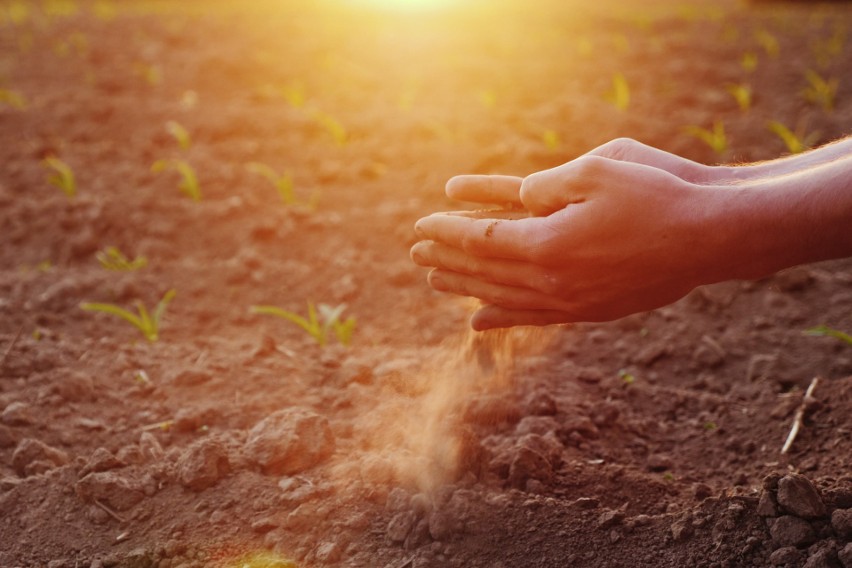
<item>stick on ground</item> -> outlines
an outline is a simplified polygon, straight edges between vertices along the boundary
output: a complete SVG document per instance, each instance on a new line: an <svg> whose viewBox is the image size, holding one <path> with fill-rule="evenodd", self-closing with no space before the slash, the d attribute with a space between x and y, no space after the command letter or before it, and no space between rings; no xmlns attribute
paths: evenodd
<svg viewBox="0 0 852 568"><path fill-rule="evenodd" d="M811 382L806 391L802 401L796 412L791 430L781 450L781 454L786 454L792 445L803 423L804 416L807 408L812 398L813 392L820 381L820 377L814 377Z"/></svg>

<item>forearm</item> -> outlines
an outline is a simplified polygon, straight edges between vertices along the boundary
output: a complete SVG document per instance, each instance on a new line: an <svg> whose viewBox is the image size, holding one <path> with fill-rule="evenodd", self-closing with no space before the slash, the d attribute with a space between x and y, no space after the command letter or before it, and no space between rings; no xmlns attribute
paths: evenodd
<svg viewBox="0 0 852 568"><path fill-rule="evenodd" d="M852 155L852 135L837 141L809 151L768 161L751 164L737 165L715 166L716 174L711 178L710 182L746 183L755 180L786 175L819 166L828 162Z"/></svg>
<svg viewBox="0 0 852 568"><path fill-rule="evenodd" d="M818 159L808 167L751 181L737 186L715 188L715 213L722 216L718 220L722 228L720 256L717 260L724 269L712 277L713 281L731 278L759 278L794 265L831 259L852 256L852 155L848 149L843 153L830 148L833 159Z"/></svg>

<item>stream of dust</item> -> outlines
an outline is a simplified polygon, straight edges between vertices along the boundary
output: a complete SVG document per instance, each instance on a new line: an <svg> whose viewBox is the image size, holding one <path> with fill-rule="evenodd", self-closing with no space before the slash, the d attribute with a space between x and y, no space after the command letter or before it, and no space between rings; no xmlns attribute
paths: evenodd
<svg viewBox="0 0 852 568"><path fill-rule="evenodd" d="M515 363L522 358L541 353L548 347L555 332L553 328L513 328L478 332L467 330L430 351L424 348L420 367L398 376L402 391L385 395L366 416L359 417L358 428L365 452L360 455L359 474L365 482L397 484L428 493L442 485L453 481L466 471L476 471L480 444L463 421L463 411L473 398L485 395L512 396Z"/></svg>

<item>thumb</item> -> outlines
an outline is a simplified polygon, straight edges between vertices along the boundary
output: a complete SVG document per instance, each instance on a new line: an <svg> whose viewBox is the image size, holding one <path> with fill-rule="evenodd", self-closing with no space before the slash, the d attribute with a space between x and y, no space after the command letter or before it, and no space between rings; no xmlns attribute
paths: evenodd
<svg viewBox="0 0 852 568"><path fill-rule="evenodd" d="M585 155L560 166L529 175L521 182L520 197L523 206L537 216L547 216L572 204L584 202L604 181L619 162L599 156Z"/></svg>

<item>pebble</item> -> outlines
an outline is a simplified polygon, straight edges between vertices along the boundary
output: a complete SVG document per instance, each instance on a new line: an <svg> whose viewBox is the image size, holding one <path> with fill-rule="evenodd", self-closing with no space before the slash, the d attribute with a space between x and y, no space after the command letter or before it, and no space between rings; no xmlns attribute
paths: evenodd
<svg viewBox="0 0 852 568"><path fill-rule="evenodd" d="M107 449L103 447L98 447L93 453L86 464L81 471L81 477L89 473L106 471L126 465Z"/></svg>
<svg viewBox="0 0 852 568"><path fill-rule="evenodd" d="M836 509L831 516L831 526L838 535L847 539L852 538L852 509Z"/></svg>
<svg viewBox="0 0 852 568"><path fill-rule="evenodd" d="M221 441L214 438L206 438L195 443L181 456L176 465L177 476L179 481L183 486L196 491L202 491L214 485L230 472L230 463L226 446Z"/></svg>
<svg viewBox="0 0 852 568"><path fill-rule="evenodd" d="M788 515L784 515L775 520L770 529L770 534L774 543L779 547L788 546L793 546L800 547L814 542L816 536L810 524L806 521L800 518Z"/></svg>
<svg viewBox="0 0 852 568"><path fill-rule="evenodd" d="M671 469L673 465L672 459L668 455L662 454L651 454L647 460L647 468L653 472L663 472Z"/></svg>
<svg viewBox="0 0 852 568"><path fill-rule="evenodd" d="M535 479L545 483L549 482L552 478L553 472L552 466L546 457L540 453L528 447L520 447L510 465L508 481L509 485L521 489L525 488L527 480Z"/></svg>
<svg viewBox="0 0 852 568"><path fill-rule="evenodd" d="M811 553L804 565L803 568L837 568L837 553L834 545L832 543L831 545L822 547Z"/></svg>
<svg viewBox="0 0 852 568"><path fill-rule="evenodd" d="M615 510L607 509L600 514L597 521L597 527L600 529L607 529L619 524L620 524L625 517L625 513L620 510Z"/></svg>
<svg viewBox="0 0 852 568"><path fill-rule="evenodd" d="M392 518L387 527L386 536L391 543L401 543L405 541L417 521L416 514L411 511L405 511L397 514Z"/></svg>
<svg viewBox="0 0 852 568"><path fill-rule="evenodd" d="M255 425L249 433L246 448L251 459L259 465L266 474L289 475L301 472L317 465L331 456L335 448L335 439L327 419L306 409L298 408L288 408L274 413Z"/></svg>
<svg viewBox="0 0 852 568"><path fill-rule="evenodd" d="M798 549L793 546L785 546L774 551L769 558L770 563L774 566L798 565L801 560L802 556Z"/></svg>
<svg viewBox="0 0 852 568"><path fill-rule="evenodd" d="M47 470L67 464L69 460L68 454L61 450L49 446L38 440L30 438L26 438L19 443L12 456L12 466L19 475L24 476L32 475L38 473L42 473Z"/></svg>
<svg viewBox="0 0 852 568"><path fill-rule="evenodd" d="M827 513L826 508L816 488L806 477L799 474L787 474L778 481L778 492L777 497L779 505L788 512L799 517L807 519L825 517Z"/></svg>
<svg viewBox="0 0 852 568"><path fill-rule="evenodd" d="M138 480L124 477L111 470L105 472L94 472L87 475L77 482L75 489L78 496L85 502L93 502L97 500L117 511L129 510L145 498L144 484Z"/></svg>
<svg viewBox="0 0 852 568"><path fill-rule="evenodd" d="M759 516L766 517L774 517L778 516L778 507L775 499L770 491L763 491L760 496L757 507L756 512Z"/></svg>
<svg viewBox="0 0 852 568"><path fill-rule="evenodd" d="M670 528L673 540L676 542L680 542L685 540L692 536L694 529L690 518L683 518L685 519L680 519L673 522Z"/></svg>

